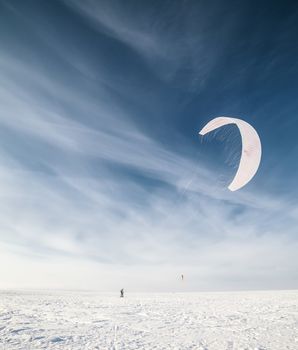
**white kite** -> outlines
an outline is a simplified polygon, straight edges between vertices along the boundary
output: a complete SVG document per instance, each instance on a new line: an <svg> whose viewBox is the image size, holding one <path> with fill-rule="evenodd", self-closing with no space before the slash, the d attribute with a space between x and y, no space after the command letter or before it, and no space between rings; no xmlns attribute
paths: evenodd
<svg viewBox="0 0 298 350"><path fill-rule="evenodd" d="M237 118L223 117L219 117L212 120L208 123L205 126L199 133L200 135L204 135L222 126L229 124L236 124L239 129L241 135L242 143L242 152L240 161L238 169L236 174L232 182L228 187L230 191L235 191L241 188L247 184L253 177L256 173L258 169L260 163L261 157L261 144L260 139L255 129L251 125L246 122L242 120Z"/></svg>

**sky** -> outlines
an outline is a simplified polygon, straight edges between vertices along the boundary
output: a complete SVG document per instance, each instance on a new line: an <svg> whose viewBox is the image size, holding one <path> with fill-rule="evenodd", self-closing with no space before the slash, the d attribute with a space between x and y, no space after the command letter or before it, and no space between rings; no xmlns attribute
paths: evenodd
<svg viewBox="0 0 298 350"><path fill-rule="evenodd" d="M0 288L48 288L140 291L155 292L242 290L259 289L298 289L298 161L298 95L298 8L294 1L132 1L70 0L34 1L0 0ZM197 133L211 119L222 115L241 118L251 124L257 131L262 141L262 160L257 174L248 185L236 192L227 189L237 170L241 153L241 138L236 126L226 126L201 138Z"/></svg>

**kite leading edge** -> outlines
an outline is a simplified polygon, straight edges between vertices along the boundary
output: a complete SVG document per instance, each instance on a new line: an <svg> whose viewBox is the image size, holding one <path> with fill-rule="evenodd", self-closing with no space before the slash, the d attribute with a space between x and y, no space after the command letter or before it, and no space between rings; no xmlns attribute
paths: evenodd
<svg viewBox="0 0 298 350"><path fill-rule="evenodd" d="M236 124L239 130L241 135L242 145L242 151L239 166L236 174L233 180L229 186L229 190L234 191L238 190L244 186L253 178L257 171L261 160L261 142L259 136L254 128L248 123L243 120L237 118L225 117L217 117L206 124L203 128L199 133L200 135L204 135L222 126L229 124Z"/></svg>

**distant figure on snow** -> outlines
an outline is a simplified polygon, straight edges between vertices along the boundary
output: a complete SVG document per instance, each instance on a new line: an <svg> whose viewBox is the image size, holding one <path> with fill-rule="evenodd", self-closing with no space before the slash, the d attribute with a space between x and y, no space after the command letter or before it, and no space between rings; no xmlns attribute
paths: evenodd
<svg viewBox="0 0 298 350"><path fill-rule="evenodd" d="M181 278L183 282L184 279L184 275L182 273Z"/></svg>
<svg viewBox="0 0 298 350"><path fill-rule="evenodd" d="M120 297L122 297L123 299L124 295L124 290L123 287L120 291Z"/></svg>

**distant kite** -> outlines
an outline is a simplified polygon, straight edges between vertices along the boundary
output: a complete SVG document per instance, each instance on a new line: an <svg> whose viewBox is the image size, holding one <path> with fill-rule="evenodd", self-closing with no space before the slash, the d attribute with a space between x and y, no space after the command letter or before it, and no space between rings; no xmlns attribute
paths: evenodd
<svg viewBox="0 0 298 350"><path fill-rule="evenodd" d="M242 141L242 152L240 161L238 169L236 174L233 180L229 186L229 190L235 191L241 188L247 184L253 177L256 173L258 169L260 163L261 157L261 142L259 137L255 129L251 125L244 121L240 119L227 117L219 117L214 119L207 123L204 127L199 133L200 135L204 135L222 126L229 124L236 124L240 132Z"/></svg>

